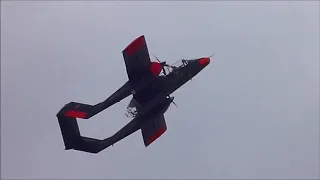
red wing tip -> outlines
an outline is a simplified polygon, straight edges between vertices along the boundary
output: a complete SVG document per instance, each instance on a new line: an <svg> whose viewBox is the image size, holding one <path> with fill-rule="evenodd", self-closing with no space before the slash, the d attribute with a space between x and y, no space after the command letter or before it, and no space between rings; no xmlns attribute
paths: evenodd
<svg viewBox="0 0 320 180"><path fill-rule="evenodd" d="M142 35L138 37L130 43L127 47L129 47L129 46L138 42L143 39L144 39L144 35Z"/></svg>
<svg viewBox="0 0 320 180"><path fill-rule="evenodd" d="M162 135L167 129L168 128L164 127L155 132L152 136L148 138L148 142L147 147L149 145Z"/></svg>
<svg viewBox="0 0 320 180"><path fill-rule="evenodd" d="M143 45L145 37L144 39L144 35L141 35L141 36L132 41L124 50L124 52L128 53L128 55L130 55L136 51Z"/></svg>
<svg viewBox="0 0 320 180"><path fill-rule="evenodd" d="M66 112L65 115L66 116L76 118L85 118L87 115L87 113L78 111L70 110Z"/></svg>

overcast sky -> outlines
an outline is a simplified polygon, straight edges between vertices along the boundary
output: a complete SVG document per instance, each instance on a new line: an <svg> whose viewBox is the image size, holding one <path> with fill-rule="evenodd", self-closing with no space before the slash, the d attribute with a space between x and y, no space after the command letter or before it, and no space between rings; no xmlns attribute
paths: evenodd
<svg viewBox="0 0 320 180"><path fill-rule="evenodd" d="M319 2L176 2L89 2L84 1L76 2L16 2L1 1L1 178L95 178L266 178L319 178L319 12ZM172 63L183 58L195 58L216 54L208 67L173 94L179 107L171 106L165 115L168 128L167 132L150 146L145 149L140 131L96 155L72 150L65 151L60 129L55 115L63 105L71 101L75 101L92 104L102 101L128 80L121 51L133 40L144 33L150 53L157 55L159 59ZM130 120L123 115L131 96L91 119L79 122L82 134L98 138L104 138L114 133Z"/></svg>

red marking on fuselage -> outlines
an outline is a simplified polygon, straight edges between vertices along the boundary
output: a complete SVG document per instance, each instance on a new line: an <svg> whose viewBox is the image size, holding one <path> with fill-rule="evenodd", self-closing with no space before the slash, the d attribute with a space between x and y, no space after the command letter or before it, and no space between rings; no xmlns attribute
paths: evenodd
<svg viewBox="0 0 320 180"><path fill-rule="evenodd" d="M126 47L124 51L125 51L126 54L130 56L131 55L141 48L143 46L144 42L144 36L141 36L139 37L133 41Z"/></svg>
<svg viewBox="0 0 320 180"><path fill-rule="evenodd" d="M149 67L150 70L154 76L159 76L160 73L162 69L162 65L158 62L151 62L151 63Z"/></svg>
<svg viewBox="0 0 320 180"><path fill-rule="evenodd" d="M158 129L153 135L148 138L148 144L150 144L162 135L167 129L166 127L161 127L163 128Z"/></svg>
<svg viewBox="0 0 320 180"><path fill-rule="evenodd" d="M85 118L87 115L87 113L78 111L70 110L66 112L65 115L65 116L77 118Z"/></svg>

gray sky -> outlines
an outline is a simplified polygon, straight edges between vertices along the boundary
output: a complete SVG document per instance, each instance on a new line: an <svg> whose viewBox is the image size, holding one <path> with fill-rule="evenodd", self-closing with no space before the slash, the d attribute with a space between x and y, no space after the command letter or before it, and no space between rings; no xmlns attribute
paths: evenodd
<svg viewBox="0 0 320 180"><path fill-rule="evenodd" d="M162 2L41 2L1 2L1 178L164 178L319 178L319 50L319 2ZM144 33L146 37L150 53L155 54L162 60L172 63L182 58L192 58L216 54L210 65L193 79L173 94L179 108L171 106L165 115L169 130L149 147L144 147L141 133L137 132L114 146L96 155L75 151L65 151L59 126L55 115L64 104L73 101L93 104L103 100L109 96L127 80L124 63L121 52L131 41ZM130 99L128 98L91 119L79 122L84 135L100 138L110 136L129 121L124 115L125 109Z"/></svg>

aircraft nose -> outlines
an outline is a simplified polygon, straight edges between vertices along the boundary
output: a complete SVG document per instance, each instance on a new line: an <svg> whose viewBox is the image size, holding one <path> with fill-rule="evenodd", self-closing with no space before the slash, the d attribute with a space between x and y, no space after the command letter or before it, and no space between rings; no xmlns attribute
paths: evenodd
<svg viewBox="0 0 320 180"><path fill-rule="evenodd" d="M210 62L210 58L206 58L208 57L204 58L201 58L197 60L200 65L204 67L205 66L209 64Z"/></svg>

